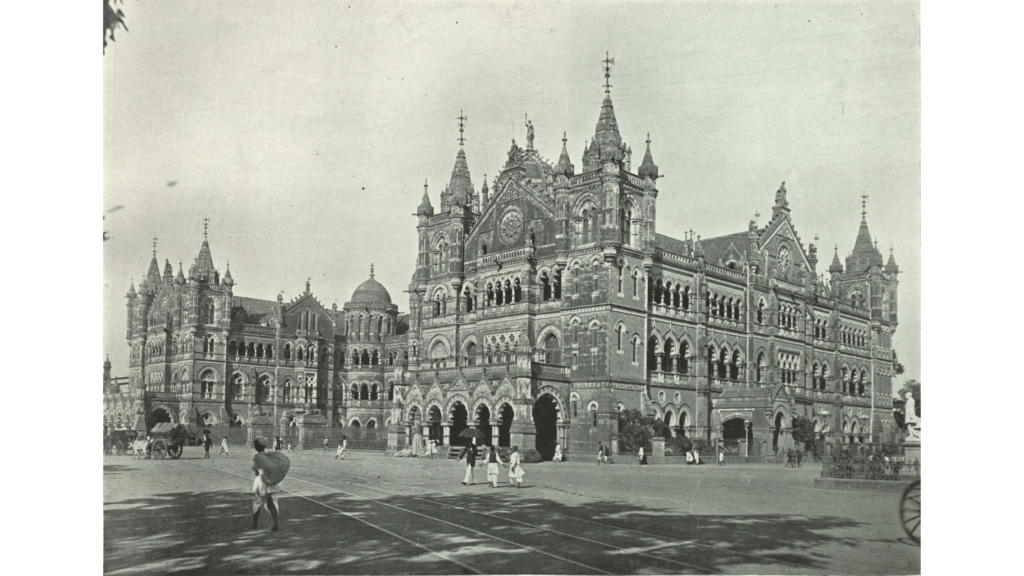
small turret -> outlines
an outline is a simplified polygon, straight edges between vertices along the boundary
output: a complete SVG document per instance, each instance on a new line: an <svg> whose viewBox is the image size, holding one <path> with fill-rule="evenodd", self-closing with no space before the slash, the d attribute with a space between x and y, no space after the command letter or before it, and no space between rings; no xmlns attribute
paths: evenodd
<svg viewBox="0 0 1024 576"><path fill-rule="evenodd" d="M417 211L417 215L422 216L432 216L434 213L434 209L430 201L427 182L425 179L424 184L424 191L422 199Z"/></svg>
<svg viewBox="0 0 1024 576"><path fill-rule="evenodd" d="M488 189L486 174L484 174L484 179L481 190L482 202L482 207L485 209L489 202L489 187Z"/></svg>
<svg viewBox="0 0 1024 576"><path fill-rule="evenodd" d="M650 145L651 142L649 132L646 142L647 148L642 162L637 173L641 178L645 178L649 177L653 180L657 180L659 176L658 166L654 163L651 152Z"/></svg>
<svg viewBox="0 0 1024 576"><path fill-rule="evenodd" d="M894 248L890 247L890 255L887 263L884 269L886 273L895 274L899 274L899 268L895 260L893 253L893 249Z"/></svg>
<svg viewBox="0 0 1024 576"><path fill-rule="evenodd" d="M137 297L137 293L134 284L134 280L132 279L131 283L130 288L126 296L130 299L134 299Z"/></svg>
<svg viewBox="0 0 1024 576"><path fill-rule="evenodd" d="M174 280L175 284L180 286L185 284L186 282L183 272L182 264L179 260L179 268Z"/></svg>
<svg viewBox="0 0 1024 576"><path fill-rule="evenodd" d="M226 271L222 281L223 284L230 288L234 285L233 279L230 272L230 264L231 263L227 262L226 267Z"/></svg>
<svg viewBox="0 0 1024 576"><path fill-rule="evenodd" d="M563 147L558 162L555 167L554 173L563 175L567 177L572 177L574 174L574 167L567 151L567 141L566 134L564 131L563 136Z"/></svg>
<svg viewBox="0 0 1024 576"><path fill-rule="evenodd" d="M833 274L839 274L843 272L843 266L840 261L838 254L838 247L836 244L833 260L829 268L829 272Z"/></svg>
<svg viewBox="0 0 1024 576"><path fill-rule="evenodd" d="M174 276L173 266L170 264L169 260L166 260L164 270L163 277L163 281L168 284L173 282Z"/></svg>

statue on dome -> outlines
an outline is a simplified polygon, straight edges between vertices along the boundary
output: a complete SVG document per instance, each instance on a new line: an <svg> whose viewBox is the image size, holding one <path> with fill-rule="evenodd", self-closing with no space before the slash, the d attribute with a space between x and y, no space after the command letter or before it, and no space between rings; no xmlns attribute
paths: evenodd
<svg viewBox="0 0 1024 576"><path fill-rule="evenodd" d="M525 124L527 129L527 150L533 150L534 146L534 128L532 122L528 119L528 115L524 115L526 118Z"/></svg>

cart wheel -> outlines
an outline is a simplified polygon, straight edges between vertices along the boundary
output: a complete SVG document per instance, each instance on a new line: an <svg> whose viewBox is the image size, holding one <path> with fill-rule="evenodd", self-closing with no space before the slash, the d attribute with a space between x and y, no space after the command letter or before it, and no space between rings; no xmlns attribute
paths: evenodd
<svg viewBox="0 0 1024 576"><path fill-rule="evenodd" d="M902 495L899 509L901 525L906 534L916 543L920 543L921 505L921 487L920 480L916 480L907 486Z"/></svg>
<svg viewBox="0 0 1024 576"><path fill-rule="evenodd" d="M155 458L164 459L167 453L167 449L166 444L162 441L157 440L153 445L152 450L152 458L157 459Z"/></svg>
<svg viewBox="0 0 1024 576"><path fill-rule="evenodd" d="M181 445L171 445L168 450L168 455L173 459L178 459L182 455L183 449Z"/></svg>

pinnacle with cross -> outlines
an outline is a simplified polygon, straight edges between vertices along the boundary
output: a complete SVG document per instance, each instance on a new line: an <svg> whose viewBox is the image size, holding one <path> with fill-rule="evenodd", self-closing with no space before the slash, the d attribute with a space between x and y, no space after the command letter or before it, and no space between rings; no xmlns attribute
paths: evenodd
<svg viewBox="0 0 1024 576"><path fill-rule="evenodd" d="M604 64L605 88L605 93L610 93L610 89L612 86L610 83L610 73L611 65L614 64L614 59L609 57L609 54L606 50L606 58L602 61Z"/></svg>
<svg viewBox="0 0 1024 576"><path fill-rule="evenodd" d="M204 216L203 222L204 230L204 240L206 240L208 236L208 226L209 218Z"/></svg>
<svg viewBox="0 0 1024 576"><path fill-rule="evenodd" d="M154 236L153 241L153 257L156 258L157 250L157 242L158 238Z"/></svg>
<svg viewBox="0 0 1024 576"><path fill-rule="evenodd" d="M567 134L564 130L563 135L562 143L563 141L563 147L565 147L567 143Z"/></svg>
<svg viewBox="0 0 1024 576"><path fill-rule="evenodd" d="M650 146L651 141L649 132L648 131L647 136L646 142L648 149Z"/></svg>
<svg viewBox="0 0 1024 576"><path fill-rule="evenodd" d="M464 143L464 124L468 119L468 117L465 117L462 110L460 110L460 116L456 118L459 120L459 131L460 135L458 139L459 140L460 148Z"/></svg>
<svg viewBox="0 0 1024 576"><path fill-rule="evenodd" d="M374 265L375 264L371 263L370 270L370 278L374 278Z"/></svg>
<svg viewBox="0 0 1024 576"><path fill-rule="evenodd" d="M861 196L862 200L862 221L866 221L866 202L868 198L868 195L864 194Z"/></svg>

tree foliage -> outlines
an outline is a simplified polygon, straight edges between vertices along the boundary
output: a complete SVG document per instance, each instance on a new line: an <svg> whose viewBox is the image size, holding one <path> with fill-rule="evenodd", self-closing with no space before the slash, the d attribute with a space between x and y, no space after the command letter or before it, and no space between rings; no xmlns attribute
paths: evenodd
<svg viewBox="0 0 1024 576"><path fill-rule="evenodd" d="M895 375L902 375L905 371L905 367L898 361L898 357L895 349L892 351L893 355L893 367Z"/></svg>
<svg viewBox="0 0 1024 576"><path fill-rule="evenodd" d="M123 3L123 0L103 0L103 47L104 55L107 44L107 37L109 36L111 42L115 41L114 34L118 26L122 27L125 31L129 31L124 21L124 12L120 9L116 9L112 6L112 2L119 3Z"/></svg>
<svg viewBox="0 0 1024 576"><path fill-rule="evenodd" d="M791 433L794 442L798 445L803 446L805 450L810 451L815 437L813 421L803 416L795 416L791 422L792 426Z"/></svg>
<svg viewBox="0 0 1024 576"><path fill-rule="evenodd" d="M919 417L921 416L921 403L920 382L914 379L911 379L906 381L897 393L900 398L905 404L908 394L912 396L915 402L915 415Z"/></svg>
<svg viewBox="0 0 1024 576"><path fill-rule="evenodd" d="M668 426L661 420L643 415L639 410L630 409L619 412L618 423L618 438L620 450L627 453L638 451L642 445L648 454L652 448L652 439L656 437L665 438L671 435Z"/></svg>

